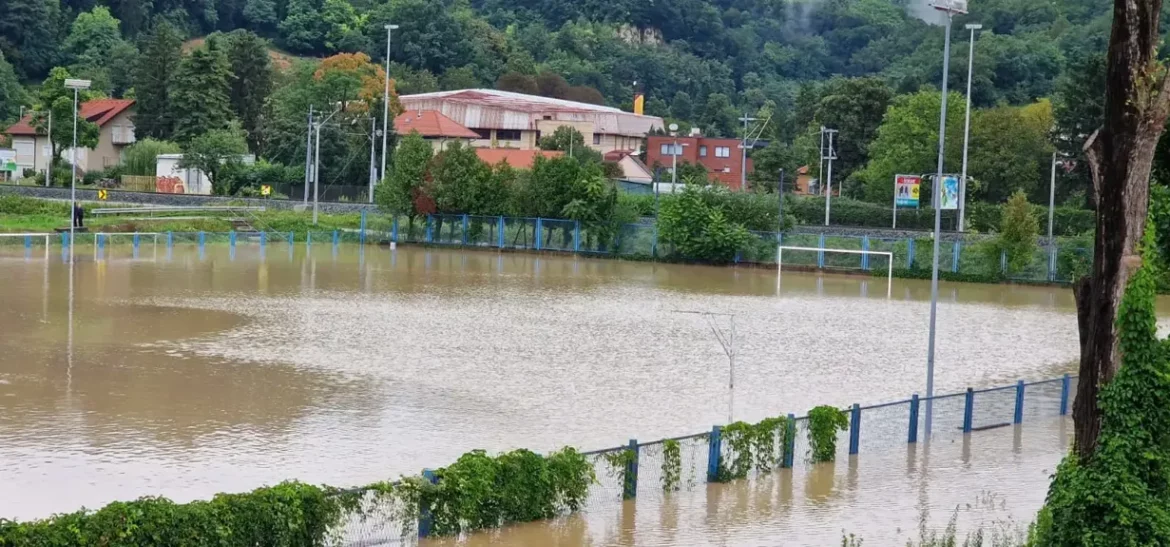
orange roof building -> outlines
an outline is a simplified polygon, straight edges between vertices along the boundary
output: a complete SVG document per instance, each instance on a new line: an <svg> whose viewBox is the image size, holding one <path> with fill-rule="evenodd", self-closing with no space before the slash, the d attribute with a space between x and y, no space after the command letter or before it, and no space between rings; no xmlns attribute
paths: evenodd
<svg viewBox="0 0 1170 547"><path fill-rule="evenodd" d="M394 119L394 126L395 132L401 135L406 135L416 131L425 138L448 138L471 139L478 138L478 134L435 110L406 111Z"/></svg>
<svg viewBox="0 0 1170 547"><path fill-rule="evenodd" d="M521 169L531 169L537 156L548 158L553 158L563 156L565 152L557 151L533 150L507 149L503 148L476 148L475 151L481 160L491 165L496 165L502 161L514 168Z"/></svg>
<svg viewBox="0 0 1170 547"><path fill-rule="evenodd" d="M121 152L124 147L136 142L135 129L133 121L134 99L97 99L81 103L79 110L79 117L97 125L100 129L98 144L94 149L78 148L76 156L79 170L85 171L98 170L121 163ZM39 172L47 170L50 161L48 136L44 130L38 130L31 125L31 114L3 131L11 137L12 145L16 152L16 164L21 171L28 169ZM68 159L73 157L67 143L52 143L61 149L62 158ZM72 125L71 120L53 120L54 123Z"/></svg>

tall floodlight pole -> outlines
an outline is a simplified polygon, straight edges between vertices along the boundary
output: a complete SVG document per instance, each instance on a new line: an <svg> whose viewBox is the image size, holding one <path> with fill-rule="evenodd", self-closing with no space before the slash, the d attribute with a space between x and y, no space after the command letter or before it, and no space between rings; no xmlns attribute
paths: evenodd
<svg viewBox="0 0 1170 547"><path fill-rule="evenodd" d="M72 167L71 180L70 209L70 238L69 242L71 250L75 242L74 237L74 229L77 223L75 210L76 206L77 149L77 135L78 113L79 91L90 87L92 82L89 80L73 79L65 79L64 86L74 91L74 99L73 112L74 116L71 158ZM71 251L70 256L72 261L73 254Z"/></svg>
<svg viewBox="0 0 1170 547"><path fill-rule="evenodd" d="M962 167L960 182L959 209L959 215L958 230L961 232L965 231L965 200L967 185L968 151L971 116L973 64L973 56L976 31L982 28L982 24L968 24L964 27L970 31L970 39L968 63L966 103L966 113Z"/></svg>
<svg viewBox="0 0 1170 547"><path fill-rule="evenodd" d="M783 201L784 197L783 194L785 179L785 170L781 167L777 190L778 196L778 228L777 232L779 233L783 232L784 223L783 210Z"/></svg>
<svg viewBox="0 0 1170 547"><path fill-rule="evenodd" d="M380 170L381 178L385 178L386 174L387 143L389 106L389 74L392 31L399 28L397 24L388 24L384 27L387 33L385 68L383 123L382 133L381 168ZM370 196L372 204L373 193L371 190Z"/></svg>
<svg viewBox="0 0 1170 547"><path fill-rule="evenodd" d="M313 156L312 152L313 140L313 105L310 105L308 120L308 126L306 146L305 175L305 185L303 195L303 204L308 205L309 187L312 181L312 171L313 167L312 160Z"/></svg>
<svg viewBox="0 0 1170 547"><path fill-rule="evenodd" d="M375 185L377 180L377 170L375 160L376 155L375 142L378 132L376 128L376 120L372 115L370 119L371 124L370 145L369 179L368 202L373 203Z"/></svg>
<svg viewBox="0 0 1170 547"><path fill-rule="evenodd" d="M941 188L944 165L950 47L952 17L956 13L965 13L966 0L942 0L933 7L946 14L941 96L940 120L937 173L932 185L932 204L935 214L933 238L933 249L927 366L927 401L925 423L925 433L928 438L932 430L936 333L941 220Z"/></svg>
<svg viewBox="0 0 1170 547"><path fill-rule="evenodd" d="M1053 152L1050 181L1050 198L1048 216L1048 222L1047 233L1049 245L1054 247L1053 232L1054 209L1055 197L1055 191L1057 164L1057 153Z"/></svg>

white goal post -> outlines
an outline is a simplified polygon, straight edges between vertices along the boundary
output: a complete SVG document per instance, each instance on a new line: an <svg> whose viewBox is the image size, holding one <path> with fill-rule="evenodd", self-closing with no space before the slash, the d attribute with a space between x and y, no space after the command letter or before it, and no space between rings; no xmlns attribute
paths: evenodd
<svg viewBox="0 0 1170 547"><path fill-rule="evenodd" d="M782 245L778 247L778 275L781 274L783 262L783 250L795 251L826 252L863 255L873 255L886 256L888 260L887 289L887 298L892 298L892 274L894 257L892 252L880 251L872 251L845 249L819 248L813 247L787 246Z"/></svg>

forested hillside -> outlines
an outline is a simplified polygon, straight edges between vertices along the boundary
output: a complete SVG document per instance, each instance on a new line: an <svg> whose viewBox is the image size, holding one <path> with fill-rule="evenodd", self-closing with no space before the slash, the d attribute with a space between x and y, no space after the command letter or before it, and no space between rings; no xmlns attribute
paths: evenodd
<svg viewBox="0 0 1170 547"><path fill-rule="evenodd" d="M935 12L915 0L580 0L390 0L0 0L0 120L13 121L21 105L33 107L44 93L36 90L54 67L64 67L70 75L95 79L97 94L136 97L147 112L144 135L183 142L237 119L253 151L268 159L293 165L302 160L306 106L320 99L319 67L295 65L268 79L268 66L245 33L189 51L181 65L174 56L175 42L244 28L289 54L311 58L363 51L370 59L344 68L357 73L354 100L364 78L376 78L386 48L384 24L395 23L390 69L399 94L476 86L500 87L629 107L636 86L646 91L646 111L718 135L738 135L737 118L745 112L770 120L764 135L772 141L770 148L756 151L757 188L768 188L779 169L815 161L819 125L840 129L841 157L834 170L848 194L876 201L887 199L892 173L930 170L930 126L937 126L937 86L941 77L943 33ZM972 132L972 175L979 181L975 198L1001 202L1017 188L1044 198L1048 153L1053 145L1075 154L1077 139L1096 123L1102 56L1109 27L1109 5L1098 0L971 0L971 15L955 18L951 88L963 92L967 77L967 21L984 24L975 44L973 99L978 110ZM329 171L361 184L364 165L340 145ZM1079 200L1084 179L1075 172L1062 178L1061 199ZM950 127L961 140L963 97L955 94ZM366 125L350 130L355 151L368 141L356 134ZM226 97L205 100L225 88Z"/></svg>

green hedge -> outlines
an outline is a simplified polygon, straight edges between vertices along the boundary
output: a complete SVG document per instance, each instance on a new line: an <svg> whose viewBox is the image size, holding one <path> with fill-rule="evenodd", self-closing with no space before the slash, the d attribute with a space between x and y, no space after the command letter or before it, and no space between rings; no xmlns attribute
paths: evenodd
<svg viewBox="0 0 1170 547"><path fill-rule="evenodd" d="M261 488L245 494L220 494L211 500L179 504L161 497L145 497L135 501L112 503L94 512L84 510L29 522L17 522L0 519L0 547L60 547L85 545L111 547L185 546L250 547L261 545L276 547L314 547L324 544L328 530L338 522L342 512L343 497L330 495L324 488L295 482L287 482L276 486Z"/></svg>

